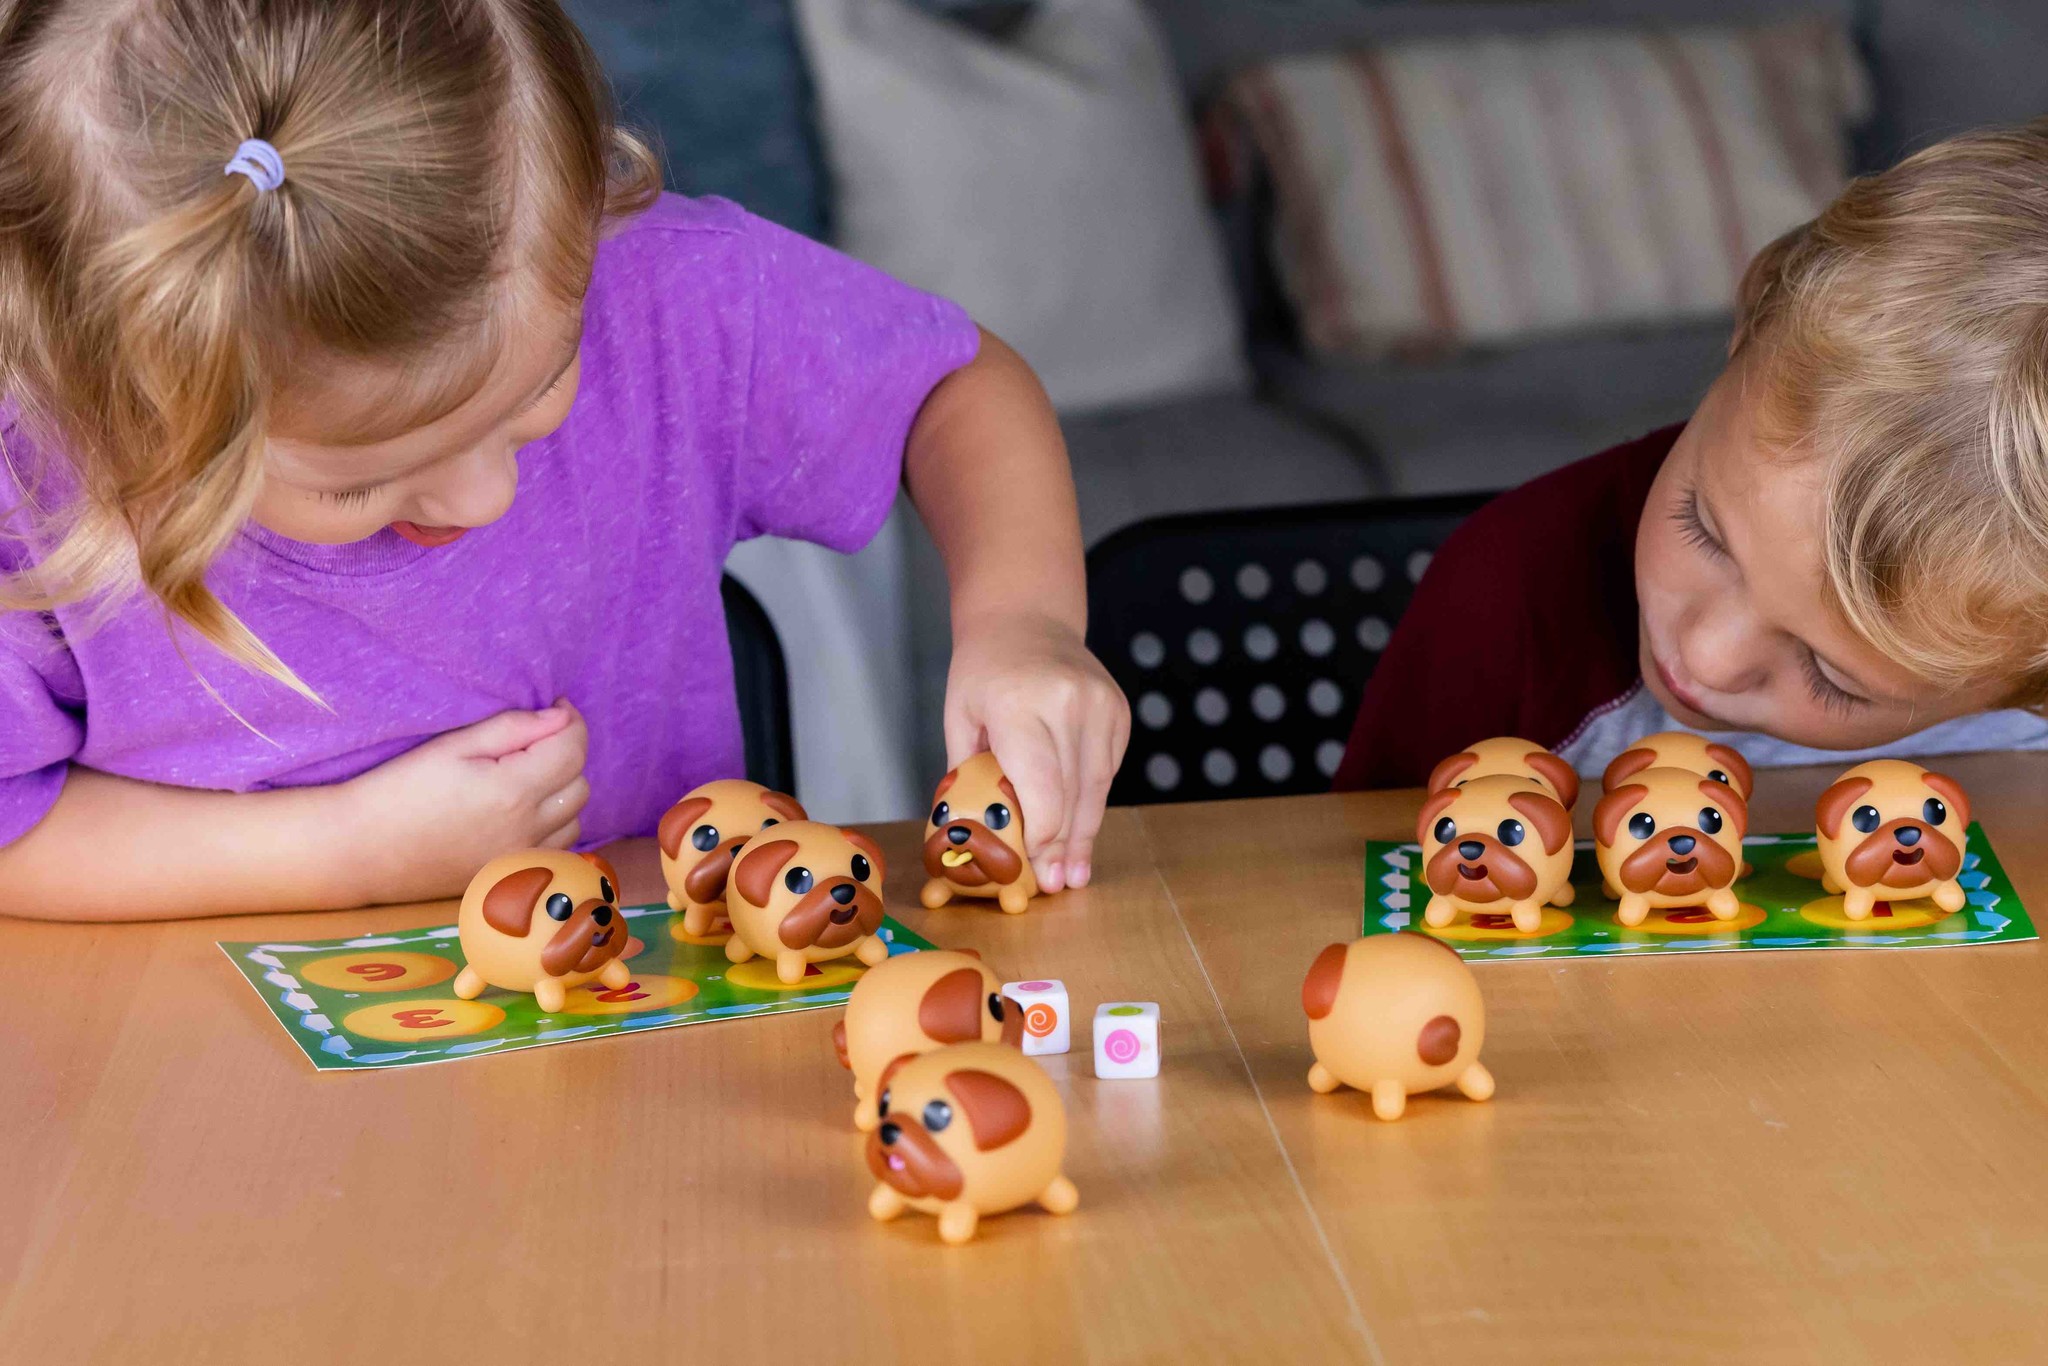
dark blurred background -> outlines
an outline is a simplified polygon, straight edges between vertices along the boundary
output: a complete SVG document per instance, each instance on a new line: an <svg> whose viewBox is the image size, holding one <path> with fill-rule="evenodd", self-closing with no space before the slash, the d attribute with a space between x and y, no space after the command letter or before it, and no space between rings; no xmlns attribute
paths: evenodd
<svg viewBox="0 0 2048 1366"><path fill-rule="evenodd" d="M1064 417L1089 541L1160 514L1502 488L1687 414L1721 361L1736 277L1748 254L1817 210L1845 179L1966 127L2027 119L2048 110L2048 5L2038 0L1595 0L1537 3L1328 0L568 0L635 123L659 139L672 189L723 196L961 302L1038 367ZM828 817L868 820L917 812L935 773L946 648L943 574L902 508L874 547L849 561L808 547L755 543L736 553L733 569L764 600L791 657L799 772L807 801Z"/></svg>

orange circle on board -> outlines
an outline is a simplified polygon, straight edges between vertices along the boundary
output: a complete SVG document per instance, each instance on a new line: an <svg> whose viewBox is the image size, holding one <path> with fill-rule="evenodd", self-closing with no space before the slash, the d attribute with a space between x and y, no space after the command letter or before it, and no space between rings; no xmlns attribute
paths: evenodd
<svg viewBox="0 0 2048 1366"><path fill-rule="evenodd" d="M1787 873L1816 882L1822 880L1824 871L1821 857L1817 849L1809 849L1793 854L1785 861L1784 868Z"/></svg>
<svg viewBox="0 0 2048 1366"><path fill-rule="evenodd" d="M757 956L744 963L728 966L725 975L727 981L735 986L758 991L785 992L847 985L857 980L866 969L851 955L842 958L807 964L806 976L796 984L784 984L777 975L774 960Z"/></svg>
<svg viewBox="0 0 2048 1366"><path fill-rule="evenodd" d="M1574 917L1566 910L1545 905L1541 910L1539 928L1527 933L1515 927L1511 916L1505 913L1460 913L1450 924L1439 927L1423 923L1416 926L1439 938L1464 942L1499 941L1526 941L1552 936L1569 929L1574 923Z"/></svg>
<svg viewBox="0 0 2048 1366"><path fill-rule="evenodd" d="M1851 920L1843 913L1843 898L1839 895L1831 895L1807 903L1800 908L1801 917L1822 927L1849 932L1903 930L1930 926L1959 913L1943 911L1929 898L1877 903L1868 919Z"/></svg>
<svg viewBox="0 0 2048 1366"><path fill-rule="evenodd" d="M637 974L625 987L613 989L594 981L572 988L566 994L565 1003L559 1013L574 1015L608 1015L638 1013L661 1009L684 1003L699 994L700 988L695 981L659 974Z"/></svg>
<svg viewBox="0 0 2048 1366"><path fill-rule="evenodd" d="M482 1001L416 999L382 1003L354 1011L341 1020L343 1029L363 1037L388 1042L409 1042L474 1035L494 1027L505 1019L504 1010Z"/></svg>
<svg viewBox="0 0 2048 1366"><path fill-rule="evenodd" d="M299 976L317 985L346 991L375 993L416 990L445 981L456 975L457 964L439 955L381 949L333 955L305 962L297 970Z"/></svg>
<svg viewBox="0 0 2048 1366"><path fill-rule="evenodd" d="M1705 906L1665 907L1652 908L1642 924L1620 927L1633 932L1679 936L1707 936L1734 932L1761 924L1767 918L1764 909L1752 903L1742 902L1736 916L1728 920L1716 919Z"/></svg>
<svg viewBox="0 0 2048 1366"><path fill-rule="evenodd" d="M714 918L711 932L706 935L693 935L684 930L684 916L679 913L671 917L669 927L670 936L677 942L706 947L722 946L731 938L732 930L730 920L722 913Z"/></svg>

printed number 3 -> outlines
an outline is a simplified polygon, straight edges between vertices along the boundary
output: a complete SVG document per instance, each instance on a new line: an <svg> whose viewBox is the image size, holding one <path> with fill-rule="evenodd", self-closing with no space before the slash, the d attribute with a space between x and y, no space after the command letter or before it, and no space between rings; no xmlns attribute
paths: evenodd
<svg viewBox="0 0 2048 1366"><path fill-rule="evenodd" d="M454 1023L451 1019L439 1018L442 1014L441 1008L417 1008L395 1012L393 1018L401 1026L411 1029L429 1029L448 1026Z"/></svg>

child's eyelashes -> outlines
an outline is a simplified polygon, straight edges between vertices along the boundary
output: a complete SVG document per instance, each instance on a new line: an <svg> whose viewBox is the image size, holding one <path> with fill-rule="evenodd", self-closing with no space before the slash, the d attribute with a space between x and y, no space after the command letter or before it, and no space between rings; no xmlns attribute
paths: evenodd
<svg viewBox="0 0 2048 1366"><path fill-rule="evenodd" d="M1700 510L1700 500L1697 488L1688 488L1680 498L1678 506L1672 515L1686 541L1702 551L1717 558L1726 558L1728 553L1725 546L1718 540L1707 526Z"/></svg>
<svg viewBox="0 0 2048 1366"><path fill-rule="evenodd" d="M323 501L332 503L342 507L358 507L367 503L378 486L368 486L360 488L340 491L322 491L319 496Z"/></svg>
<svg viewBox="0 0 2048 1366"><path fill-rule="evenodd" d="M1810 694L1828 713L1847 714L1867 704L1867 699L1843 689L1828 678L1821 668L1817 657L1809 650L1802 650L1802 664Z"/></svg>

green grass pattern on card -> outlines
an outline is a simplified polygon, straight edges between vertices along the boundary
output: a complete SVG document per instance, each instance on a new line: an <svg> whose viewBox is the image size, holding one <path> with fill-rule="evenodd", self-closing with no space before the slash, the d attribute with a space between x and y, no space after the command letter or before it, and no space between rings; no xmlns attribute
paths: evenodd
<svg viewBox="0 0 2048 1366"><path fill-rule="evenodd" d="M758 958L740 966L729 963L720 944L687 943L681 936L681 918L659 904L621 908L636 948L629 947L632 984L613 992L594 982L571 990L565 1010L545 1016L531 995L489 988L473 1003L455 998L452 981L465 960L453 925L385 935L288 943L220 942L220 946L314 1066L324 1071L384 1069L463 1059L580 1040L751 1016L841 1006L863 968L852 956L813 966L806 983L786 988L776 980L772 961ZM935 947L891 918L880 931L893 954Z"/></svg>
<svg viewBox="0 0 2048 1366"><path fill-rule="evenodd" d="M1745 909L1735 921L1717 922L1700 908L1653 912L1645 925L1631 930L1618 924L1615 902L1604 895L1591 841L1579 842L1573 868L1575 902L1569 909L1545 909L1542 927L1528 934L1515 930L1505 916L1459 916L1451 925L1427 931L1451 944L1468 960L1810 949L1916 948L2034 940L2037 934L1980 824L1970 825L1960 882L1968 896L1964 909L1948 916L1927 900L1891 904L1862 922L1849 922L1839 913L1840 898L1828 896L1820 885L1815 834L1750 835L1743 850L1754 871L1735 885ZM1412 875L1421 850L1417 844L1374 841L1367 844L1364 935L1423 928L1421 913L1429 894Z"/></svg>

